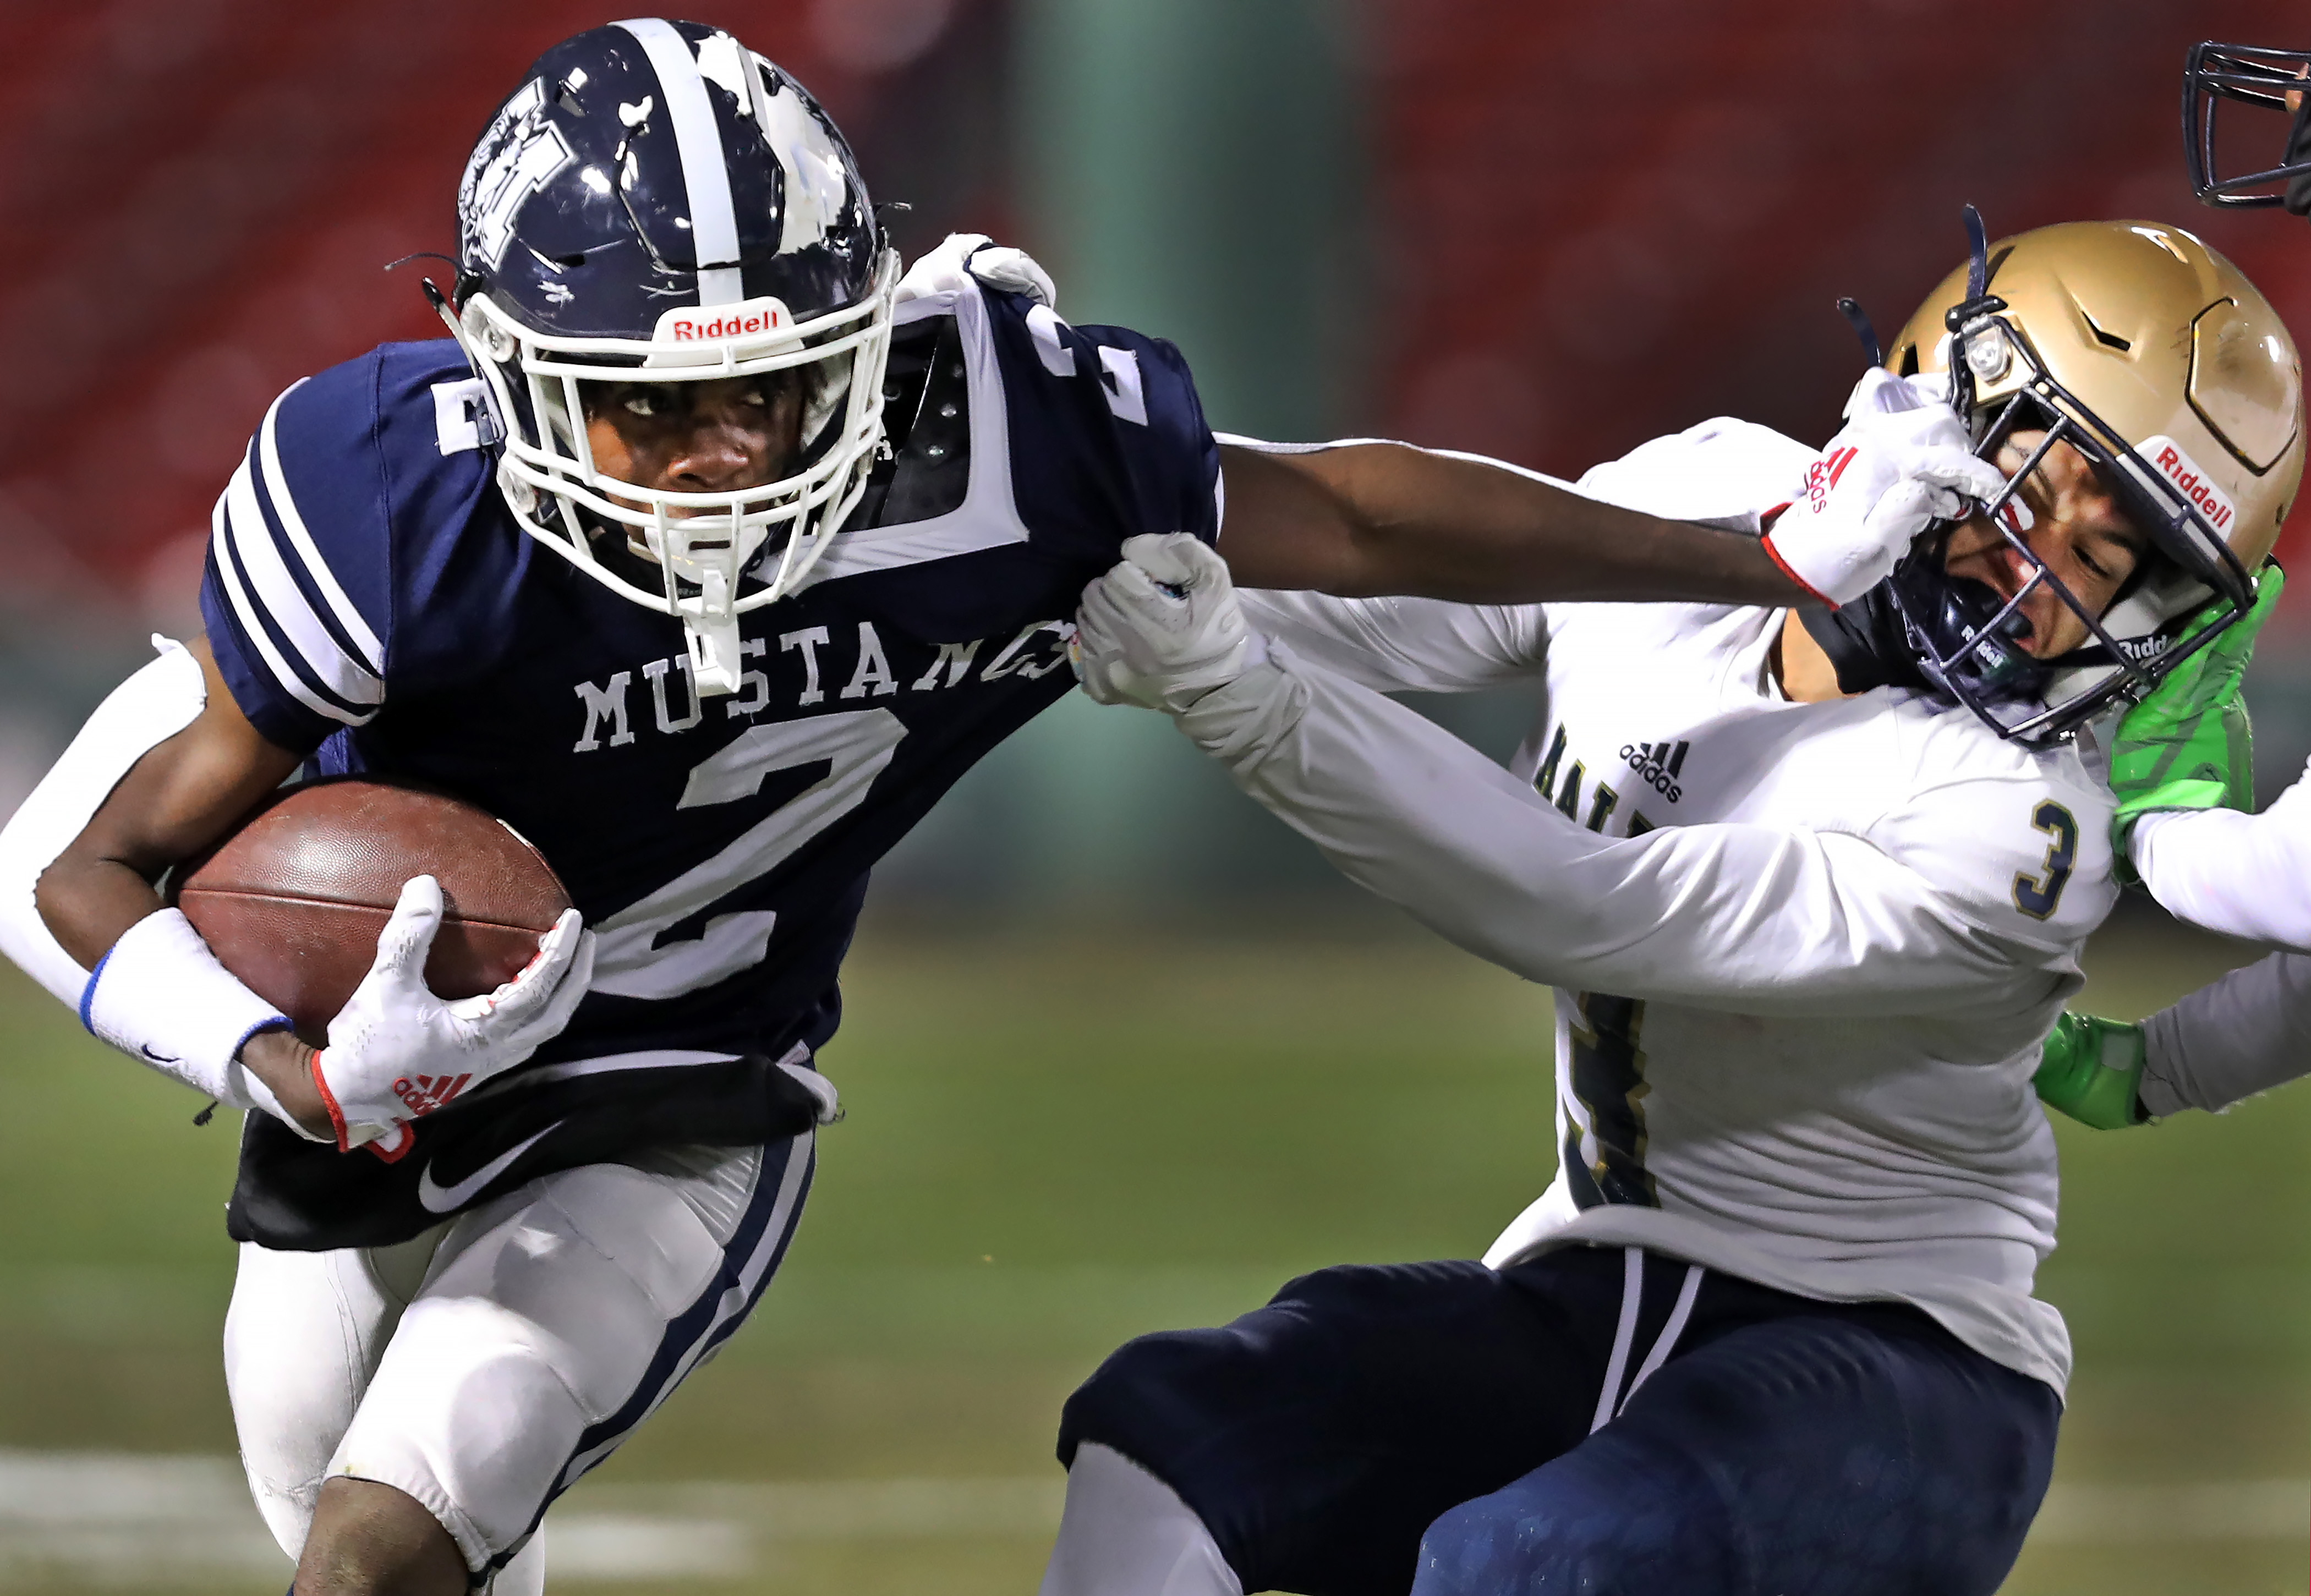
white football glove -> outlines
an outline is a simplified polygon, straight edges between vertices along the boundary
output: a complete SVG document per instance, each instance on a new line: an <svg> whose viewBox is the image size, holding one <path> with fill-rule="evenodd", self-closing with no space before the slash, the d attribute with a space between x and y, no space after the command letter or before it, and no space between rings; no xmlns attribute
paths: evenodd
<svg viewBox="0 0 2311 1596"><path fill-rule="evenodd" d="M1967 429L1955 412L1883 370L1872 369L1860 381L1848 403L1845 425L1808 470L1801 490L1765 536L1765 546L1789 576L1834 606L1859 597L1888 576L1916 537L1936 519L1958 519L1967 513L1967 501L1984 502L2002 490L2006 479L1993 465L1972 455ZM2028 515L2017 499L2011 505L2018 518Z"/></svg>
<svg viewBox="0 0 2311 1596"><path fill-rule="evenodd" d="M994 288L1023 294L1047 308L1056 310L1056 290L1047 272L1031 257L1016 248L994 245L984 233L951 234L939 245L918 258L903 275L894 295L895 304L965 288L967 275Z"/></svg>
<svg viewBox="0 0 2311 1596"><path fill-rule="evenodd" d="M1122 561L1085 589L1070 657L1086 693L1103 704L1123 703L1181 713L1202 696L1233 680L1251 661L1248 629L1225 562L1212 548L1187 533L1136 536L1121 545Z"/></svg>
<svg viewBox="0 0 2311 1596"><path fill-rule="evenodd" d="M407 881L381 933L372 969L328 1026L328 1043L312 1060L312 1073L344 1151L373 1141L522 1062L567 1025L590 982L596 938L570 909L542 939L538 953L515 979L482 996L450 1002L435 996L423 981L424 966L445 909L436 878L423 875Z"/></svg>

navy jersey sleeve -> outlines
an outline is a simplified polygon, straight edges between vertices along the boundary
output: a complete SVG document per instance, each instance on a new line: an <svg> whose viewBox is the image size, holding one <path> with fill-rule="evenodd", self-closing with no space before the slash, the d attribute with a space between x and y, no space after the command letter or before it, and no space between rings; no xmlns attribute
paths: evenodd
<svg viewBox="0 0 2311 1596"><path fill-rule="evenodd" d="M1185 360L1173 344L1121 327L1070 325L1026 297L990 289L984 291L1005 380L1016 497L1038 541L1103 565L1112 562L1121 540L1134 535L1185 531L1209 544L1217 538L1218 452Z"/></svg>
<svg viewBox="0 0 2311 1596"><path fill-rule="evenodd" d="M219 669L243 712L270 742L306 754L338 730L368 723L392 695L438 688L488 632L492 595L507 591L523 538L480 512L493 496L488 462L468 408L480 396L452 344L388 345L295 385L270 406L214 511L200 604ZM476 519L492 522L477 538Z"/></svg>

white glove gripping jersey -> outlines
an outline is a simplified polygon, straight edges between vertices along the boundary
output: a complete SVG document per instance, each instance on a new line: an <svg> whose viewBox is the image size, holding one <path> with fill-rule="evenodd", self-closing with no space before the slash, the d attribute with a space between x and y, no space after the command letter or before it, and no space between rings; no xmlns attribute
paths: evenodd
<svg viewBox="0 0 2311 1596"><path fill-rule="evenodd" d="M553 1168L621 1156L618 1144L749 1142L807 1128L807 1104L778 1124L757 1112L765 1094L792 1095L774 1060L809 1057L835 1030L836 974L873 865L981 755L1074 685L1066 654L1080 590L1142 532L1217 536L1217 454L1184 363L1172 345L1114 327L1071 327L1033 300L934 268L897 310L885 407L894 452L804 590L741 618L745 679L735 695L697 693L679 621L620 597L520 533L501 499L475 421L482 391L451 342L388 345L294 387L273 405L216 511L202 603L220 671L249 720L282 747L316 753L318 768L428 782L500 815L541 849L599 940L591 992L567 1029L517 1071L426 1119L400 1164L318 1148L251 1121L231 1220L235 1236L287 1247L383 1245Z"/></svg>
<svg viewBox="0 0 2311 1596"><path fill-rule="evenodd" d="M2115 901L2106 836L2111 800L2077 753L2005 745L1967 712L1889 690L1819 705L1784 702L1767 668L1786 612L1687 606L1577 606L1505 610L1261 594L1248 600L1252 623L1277 642L1272 660L1199 702L1181 721L1256 797L1312 840L1347 874L1481 956L1556 988L1558 1178L1487 1252L1496 1266L1567 1243L1644 1246L1815 1298L1911 1302L1985 1356L2062 1389L2070 1353L2060 1314L2030 1295L2036 1265L2054 1246L2056 1149L2030 1085L2041 1040L2080 981L2077 950ZM1635 509L1727 520L1776 500L1806 451L1758 428L1715 423L1646 447L1581 484ZM1547 712L1507 772L1372 689L1473 687L1522 674L1545 678ZM1305 656L1355 665L1359 685L1308 666Z"/></svg>

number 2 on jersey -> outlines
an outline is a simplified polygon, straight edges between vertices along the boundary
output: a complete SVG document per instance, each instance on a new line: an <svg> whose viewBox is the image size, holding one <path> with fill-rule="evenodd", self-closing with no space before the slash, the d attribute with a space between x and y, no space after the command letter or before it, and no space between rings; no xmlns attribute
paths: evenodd
<svg viewBox="0 0 2311 1596"><path fill-rule="evenodd" d="M779 866L847 813L859 806L906 735L905 726L887 710L874 708L752 727L692 770L677 808L693 808L753 798L772 773L824 761L829 772L710 858L596 927L598 942L592 990L652 1000L674 998L726 979L762 961L777 917L775 910L745 911L710 918L698 937L658 946L674 927Z"/></svg>
<svg viewBox="0 0 2311 1596"><path fill-rule="evenodd" d="M2049 919L2055 911L2062 892L2075 868L2079 835L2077 821L2067 808L2051 799L2042 801L2032 813L2033 828L2048 834L2051 839L2039 873L2017 873L2013 885L2013 902L2023 913L2040 920Z"/></svg>

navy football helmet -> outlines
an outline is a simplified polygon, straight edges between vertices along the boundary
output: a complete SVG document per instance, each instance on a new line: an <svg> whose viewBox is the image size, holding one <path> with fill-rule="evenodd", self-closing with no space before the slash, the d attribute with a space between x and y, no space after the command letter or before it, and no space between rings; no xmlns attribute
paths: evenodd
<svg viewBox="0 0 2311 1596"><path fill-rule="evenodd" d="M2304 95L2311 72L2311 52L2225 44L2210 40L2193 45L2186 57L2182 108L2186 161L2194 193L2208 205L2233 207L2283 205L2298 215L2311 214L2311 102ZM2278 143L2276 163L2226 175L2218 145L2218 111L2224 101L2272 114L2254 118Z"/></svg>
<svg viewBox="0 0 2311 1596"><path fill-rule="evenodd" d="M796 590L862 494L882 440L881 392L898 271L845 140L813 98L779 67L717 28L645 18L589 30L546 50L492 118L460 184L458 286L444 316L488 388L497 414L500 487L528 534L624 597L682 618L699 691L735 692L741 672L736 615ZM800 384L800 454L776 481L727 493L662 492L601 471L587 436L585 384L608 382L685 383L783 373ZM615 533L657 568L655 591L598 558L593 538Z"/></svg>

